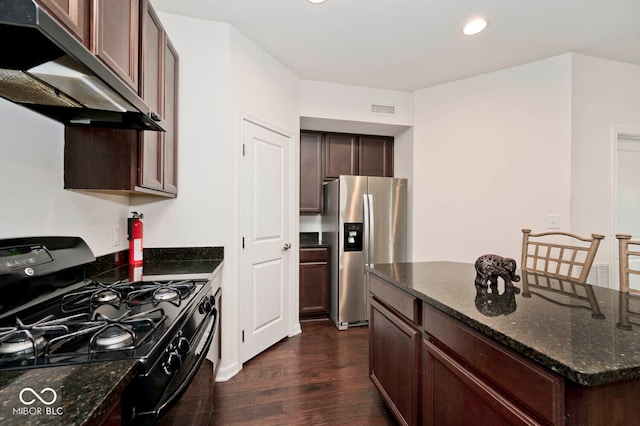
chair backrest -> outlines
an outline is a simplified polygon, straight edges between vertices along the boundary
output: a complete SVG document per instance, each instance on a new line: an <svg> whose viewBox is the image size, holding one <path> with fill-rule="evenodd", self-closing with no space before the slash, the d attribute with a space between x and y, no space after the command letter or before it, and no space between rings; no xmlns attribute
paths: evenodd
<svg viewBox="0 0 640 426"><path fill-rule="evenodd" d="M521 266L521 270L539 273L555 277L568 279L585 284L600 242L605 236L600 234L591 234L591 239L564 232L548 232L533 234L530 229L522 229L523 236Z"/></svg>
<svg viewBox="0 0 640 426"><path fill-rule="evenodd" d="M631 235L627 234L616 234L619 244L619 259L620 291L625 292L640 293L639 289L630 288L630 274L640 275L640 262L634 262L634 260L640 260L640 241L631 240Z"/></svg>

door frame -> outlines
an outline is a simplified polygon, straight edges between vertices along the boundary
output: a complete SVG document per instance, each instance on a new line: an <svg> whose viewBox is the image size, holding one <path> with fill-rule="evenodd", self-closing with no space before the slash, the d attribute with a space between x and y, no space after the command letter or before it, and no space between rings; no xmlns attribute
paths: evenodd
<svg viewBox="0 0 640 426"><path fill-rule="evenodd" d="M269 122L246 113L241 113L239 117L238 142L238 196L237 239L237 273L238 279L235 291L235 296L238 303L236 321L236 353L238 357L239 370L242 370L241 355L242 340L241 336L242 326L242 316L245 305L241 299L241 285L248 272L243 270L243 250L242 246L243 226L242 213L244 209L244 193L245 181L244 177L243 146L245 134L244 129L245 121L285 136L289 141L290 146L289 153L290 180L288 188L290 192L289 203L291 222L288 227L291 238L291 261L288 273L289 277L290 318L288 326L288 338L302 332L299 320L299 219L299 136L292 136L293 132L281 128Z"/></svg>
<svg viewBox="0 0 640 426"><path fill-rule="evenodd" d="M619 138L636 139L640 144L640 128L635 128L615 127L612 128L612 175L611 208L610 225L611 233L609 242L611 251L610 262L609 283L619 284L619 264L618 241L615 236L618 231L617 209L618 203L618 178L619 158L618 154L619 144ZM617 286L613 288L619 289Z"/></svg>

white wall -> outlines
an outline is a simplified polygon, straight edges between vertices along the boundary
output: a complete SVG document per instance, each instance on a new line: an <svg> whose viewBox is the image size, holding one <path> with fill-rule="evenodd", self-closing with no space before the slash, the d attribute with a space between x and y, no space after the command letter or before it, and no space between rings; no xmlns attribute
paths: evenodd
<svg viewBox="0 0 640 426"><path fill-rule="evenodd" d="M484 253L495 253L520 259L522 228L530 228L538 232L546 230L546 214L559 213L561 228L570 230L571 110L571 55L563 55L536 62L489 73L418 91L414 93L413 200L413 260L447 260L471 262Z"/></svg>
<svg viewBox="0 0 640 426"><path fill-rule="evenodd" d="M413 258L413 209L414 203L413 199L414 183L414 131L412 127L394 136L394 177L408 178L407 211L407 259Z"/></svg>
<svg viewBox="0 0 640 426"><path fill-rule="evenodd" d="M228 184L228 177L234 172L230 159L233 155L231 140L229 73L229 25L163 13L158 14L180 56L179 70L178 179L178 198L169 200L146 197L132 200L137 210L144 213L145 247L165 247L169 244L176 247L199 246L226 246L230 237L224 224L228 223L233 213L232 207L226 202L234 193L234 188Z"/></svg>
<svg viewBox="0 0 640 426"><path fill-rule="evenodd" d="M601 233L606 236L598 251L595 263L608 263L616 258L617 249L612 211L614 182L613 163L615 129L634 129L640 133L640 66L574 54L573 58L572 89L572 161L571 212L572 231L580 234ZM618 282L614 279L612 283L616 286Z"/></svg>
<svg viewBox="0 0 640 426"><path fill-rule="evenodd" d="M85 240L96 256L102 255L126 249L126 220L129 212L128 197L97 194L90 195L64 190L63 160L64 154L64 125L0 98L0 100L0 239L17 237L50 235L79 236ZM119 226L121 231L119 246L112 246L111 230L114 225Z"/></svg>
<svg viewBox="0 0 640 426"><path fill-rule="evenodd" d="M298 78L230 25L163 13L158 13L180 55L180 108L179 197L169 203L151 203L145 205L145 226L155 220L150 230L154 235L153 244L166 245L167 240L179 245L221 245L225 247L225 264L222 277L223 297L222 362L218 377L224 380L234 375L242 367L239 362L240 311L239 288L240 195L241 119L243 115L251 116L284 131L294 138L293 157L298 158L299 108ZM291 179L300 180L296 161ZM294 266L298 262L297 250L292 250ZM297 189L292 202L298 205ZM297 244L297 223L294 223L295 240ZM297 276L292 284L297 289Z"/></svg>
<svg viewBox="0 0 640 426"><path fill-rule="evenodd" d="M406 92L371 88L317 81L305 80L300 80L300 109L299 113L302 128L308 130L331 131L339 132L393 136L411 126L413 118L412 103L412 93ZM395 114L390 115L371 112L371 104L395 107Z"/></svg>
<svg viewBox="0 0 640 426"><path fill-rule="evenodd" d="M290 336L300 331L298 319L298 232L297 213L299 205L299 78L254 43L233 27L230 27L230 76L232 123L232 155L228 160L232 164L233 172L224 184L234 187L234 195L228 200L233 206L234 211L230 221L224 224L233 236L232 240L225 251L225 267L233 268L237 278L240 276L240 247L238 243L241 239L240 227L241 209L240 201L242 165L241 166L242 122L243 117L248 117L288 136L292 139L291 160L291 194L290 206L292 225L290 231L294 250L289 251L292 268L290 279L293 292L289 308L291 313ZM235 288L225 287L225 296L224 313L228 334L223 333L223 360L221 375L222 379L230 377L240 369L240 316L243 302L239 298L239 283L236 277ZM227 258L232 262L227 264Z"/></svg>

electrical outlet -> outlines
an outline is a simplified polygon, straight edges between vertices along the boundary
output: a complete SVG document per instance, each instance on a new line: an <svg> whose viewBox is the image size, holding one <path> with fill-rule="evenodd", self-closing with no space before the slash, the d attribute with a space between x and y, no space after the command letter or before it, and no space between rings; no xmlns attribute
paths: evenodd
<svg viewBox="0 0 640 426"><path fill-rule="evenodd" d="M114 247L120 245L120 226L116 225L112 226L111 234L112 244Z"/></svg>
<svg viewBox="0 0 640 426"><path fill-rule="evenodd" d="M559 229L560 227L559 218L559 214L548 214L547 217L547 228L550 229Z"/></svg>

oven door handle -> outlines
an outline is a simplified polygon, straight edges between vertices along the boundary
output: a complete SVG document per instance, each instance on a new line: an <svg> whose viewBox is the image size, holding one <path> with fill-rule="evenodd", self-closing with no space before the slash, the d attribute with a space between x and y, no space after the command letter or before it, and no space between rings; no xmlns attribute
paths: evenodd
<svg viewBox="0 0 640 426"><path fill-rule="evenodd" d="M186 378L173 394L167 397L155 411L156 418L162 416L168 409L181 395L189 385L204 361L208 353L210 347L215 335L216 328L218 324L218 313L217 308L214 307L212 311L212 325L210 329L210 332L202 351L193 367L186 377Z"/></svg>

